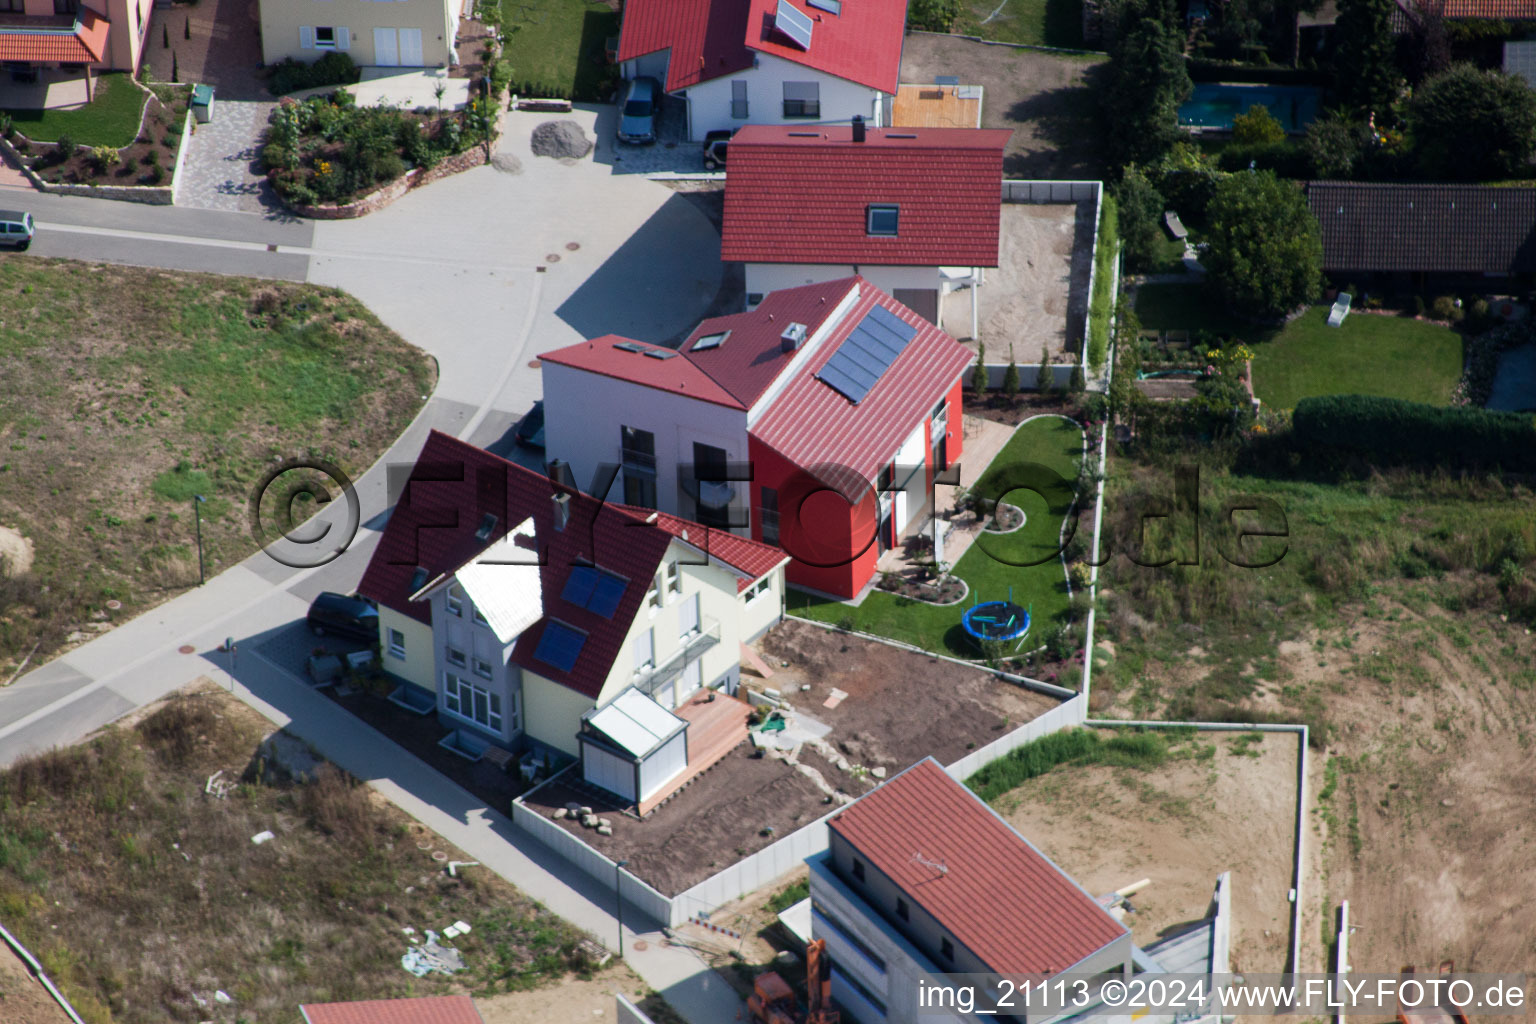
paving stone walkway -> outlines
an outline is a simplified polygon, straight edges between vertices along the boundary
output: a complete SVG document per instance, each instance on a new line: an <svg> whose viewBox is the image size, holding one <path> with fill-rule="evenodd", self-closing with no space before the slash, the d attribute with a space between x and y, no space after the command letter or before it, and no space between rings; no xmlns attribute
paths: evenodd
<svg viewBox="0 0 1536 1024"><path fill-rule="evenodd" d="M259 169L260 138L274 103L269 101L228 101L216 97L211 122L199 125L189 141L177 199L178 205L237 212L264 213L282 208Z"/></svg>

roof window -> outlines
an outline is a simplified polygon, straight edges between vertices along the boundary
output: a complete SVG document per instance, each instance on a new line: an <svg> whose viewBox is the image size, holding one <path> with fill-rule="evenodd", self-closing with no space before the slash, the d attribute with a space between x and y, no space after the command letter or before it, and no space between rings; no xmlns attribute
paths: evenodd
<svg viewBox="0 0 1536 1024"><path fill-rule="evenodd" d="M899 213L899 207L894 204L872 204L867 207L867 234L874 236L894 236L898 235Z"/></svg>

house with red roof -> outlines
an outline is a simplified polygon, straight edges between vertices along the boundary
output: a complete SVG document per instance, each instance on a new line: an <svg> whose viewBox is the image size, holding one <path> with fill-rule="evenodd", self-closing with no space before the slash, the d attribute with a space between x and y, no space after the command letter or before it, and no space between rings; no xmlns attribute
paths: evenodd
<svg viewBox="0 0 1536 1024"><path fill-rule="evenodd" d="M862 276L771 292L753 311L703 320L675 350L609 335L541 354L547 454L571 470L575 484L596 493L707 525L722 533L782 547L791 557L786 578L799 586L844 598L858 594L873 578L878 556L924 519L935 476L961 457L961 376L975 354Z"/></svg>
<svg viewBox="0 0 1536 1024"><path fill-rule="evenodd" d="M1004 149L1012 132L966 128L877 128L857 122L850 126L784 127L746 126L732 139L726 179L721 259L744 263L748 308L772 291L859 274L935 324L939 324L941 297L960 287L981 285L984 269L998 267Z"/></svg>
<svg viewBox="0 0 1536 1024"><path fill-rule="evenodd" d="M454 995L386 1000L375 1000L301 1005L300 1010L305 1024L483 1024L483 1019L468 995Z"/></svg>
<svg viewBox="0 0 1536 1024"><path fill-rule="evenodd" d="M708 131L733 129L749 124L845 124L858 115L877 125L888 123L897 88L906 21L906 0L864 0L858 3L835 0L629 0L624 6L618 53L623 77L654 76L668 93L686 101L689 140L701 140Z"/></svg>
<svg viewBox="0 0 1536 1024"><path fill-rule="evenodd" d="M809 860L812 935L825 941L832 968L832 997L847 1018L862 1024L913 1024L934 1018L935 1010L918 1008L919 994L926 991L933 1007L933 986L949 988L948 974L990 974L1041 979L1063 975L1129 978L1141 952L1134 949L1130 931L1097 900L930 757L902 772L828 819L829 849ZM1045 1020L1053 1013L1018 1011L1013 1020Z"/></svg>
<svg viewBox="0 0 1536 1024"><path fill-rule="evenodd" d="M579 758L585 779L632 801L643 813L745 738L746 705L736 699L742 645L781 620L785 555L776 547L645 508L608 503L435 430L422 448L358 588L378 606L382 661L400 683L392 700L421 714L435 714L446 730L443 745L463 756L507 761L522 753L530 771Z"/></svg>
<svg viewBox="0 0 1536 1024"><path fill-rule="evenodd" d="M9 6L0 23L0 61L4 61L11 76L11 106L44 106L46 86L83 78L83 90L53 89L55 103L79 103L94 93L92 70L138 70L149 28L152 0L86 0L64 4L51 0L23 0ZM29 97L24 90L31 87L37 94Z"/></svg>

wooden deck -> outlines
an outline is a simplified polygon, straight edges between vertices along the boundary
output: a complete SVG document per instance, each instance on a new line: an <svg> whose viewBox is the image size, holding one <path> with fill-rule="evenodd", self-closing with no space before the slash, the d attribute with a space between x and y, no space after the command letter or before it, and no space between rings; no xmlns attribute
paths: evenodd
<svg viewBox="0 0 1536 1024"><path fill-rule="evenodd" d="M696 694L683 706L675 709L675 713L688 722L688 763L683 772L638 806L637 811L641 818L648 814L725 756L748 737L747 718L751 710L749 704L717 691L704 690Z"/></svg>
<svg viewBox="0 0 1536 1024"><path fill-rule="evenodd" d="M981 86L970 86L899 84L893 108L892 126L900 128L937 127L954 127L977 128L981 127Z"/></svg>

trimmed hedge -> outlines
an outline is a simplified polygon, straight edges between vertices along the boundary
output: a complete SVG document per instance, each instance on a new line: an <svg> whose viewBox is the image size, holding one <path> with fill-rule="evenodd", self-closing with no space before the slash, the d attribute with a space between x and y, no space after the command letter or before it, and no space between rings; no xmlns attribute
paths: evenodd
<svg viewBox="0 0 1536 1024"><path fill-rule="evenodd" d="M1224 82L1299 85L1327 85L1329 76L1317 70L1279 65L1262 66L1209 59L1195 58L1187 62L1188 71L1192 82Z"/></svg>
<svg viewBox="0 0 1536 1024"><path fill-rule="evenodd" d="M1298 402L1293 415L1293 439L1299 449L1316 453L1348 453L1362 456L1380 465L1436 465L1454 469L1470 465L1493 466L1519 471L1536 470L1536 423L1530 415L1486 410L1469 406L1436 406L1377 396L1342 395L1307 397Z"/></svg>
<svg viewBox="0 0 1536 1024"><path fill-rule="evenodd" d="M288 58L275 65L268 87L274 95L283 95L292 92L325 86L355 84L360 80L361 70L347 53L333 51L324 55L310 65Z"/></svg>

